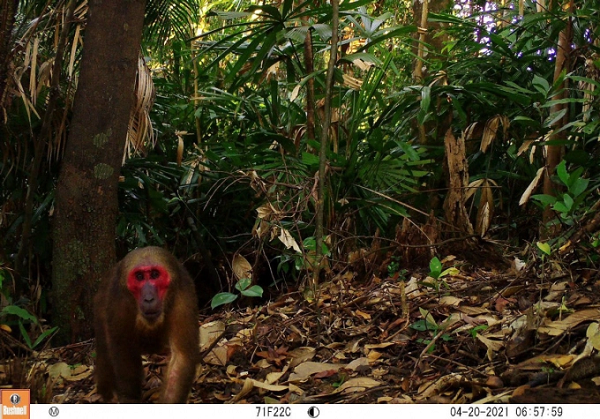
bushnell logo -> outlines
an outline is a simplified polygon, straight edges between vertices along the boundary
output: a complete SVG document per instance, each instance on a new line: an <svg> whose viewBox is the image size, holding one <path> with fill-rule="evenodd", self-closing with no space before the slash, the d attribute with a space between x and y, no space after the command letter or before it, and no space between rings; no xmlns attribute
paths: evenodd
<svg viewBox="0 0 600 419"><path fill-rule="evenodd" d="M29 410L30 404L30 391L27 389L13 389L9 390L5 390L1 391L1 405L0 418L7 419L30 419L30 414Z"/></svg>
<svg viewBox="0 0 600 419"><path fill-rule="evenodd" d="M21 397L17 394L12 394L10 397L10 402L14 405L12 406L19 404L21 400Z"/></svg>

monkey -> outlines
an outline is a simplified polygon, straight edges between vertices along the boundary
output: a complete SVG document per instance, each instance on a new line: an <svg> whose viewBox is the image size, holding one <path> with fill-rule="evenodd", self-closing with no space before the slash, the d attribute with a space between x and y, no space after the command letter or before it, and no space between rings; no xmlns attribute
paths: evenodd
<svg viewBox="0 0 600 419"><path fill-rule="evenodd" d="M198 308L194 284L187 271L170 252L158 247L147 247L134 250L113 267L110 276L100 283L99 290L94 299L94 325L96 337L96 357L95 376L98 394L107 402L113 401L115 393L120 403L140 403L143 377L141 354L161 353L167 349L171 354L166 372L163 377L159 403L186 403L195 375L195 369L199 356Z"/></svg>

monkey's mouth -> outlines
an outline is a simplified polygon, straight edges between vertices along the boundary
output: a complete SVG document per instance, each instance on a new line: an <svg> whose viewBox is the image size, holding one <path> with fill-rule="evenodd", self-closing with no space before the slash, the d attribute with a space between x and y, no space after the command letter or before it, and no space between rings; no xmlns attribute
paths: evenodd
<svg viewBox="0 0 600 419"><path fill-rule="evenodd" d="M153 322L159 319L162 313L161 309L156 311L147 311L143 313L144 318L149 321Z"/></svg>

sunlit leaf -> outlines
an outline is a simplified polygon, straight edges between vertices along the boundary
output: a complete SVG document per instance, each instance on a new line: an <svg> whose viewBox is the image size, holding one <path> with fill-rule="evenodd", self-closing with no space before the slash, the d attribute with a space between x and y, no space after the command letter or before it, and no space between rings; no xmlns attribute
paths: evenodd
<svg viewBox="0 0 600 419"><path fill-rule="evenodd" d="M551 249L550 245L546 242L538 242L540 241L536 242L537 247L544 253L547 255L551 255Z"/></svg>

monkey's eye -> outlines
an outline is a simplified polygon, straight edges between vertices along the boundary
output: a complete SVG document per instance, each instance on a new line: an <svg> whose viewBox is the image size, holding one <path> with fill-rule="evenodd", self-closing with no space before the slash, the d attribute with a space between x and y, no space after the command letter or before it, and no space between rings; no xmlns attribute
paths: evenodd
<svg viewBox="0 0 600 419"><path fill-rule="evenodd" d="M158 270L154 269L152 269L150 273L150 277L153 279L155 279L159 278L160 274Z"/></svg>
<svg viewBox="0 0 600 419"><path fill-rule="evenodd" d="M143 281L144 279L143 273L141 272L137 272L135 275L136 279L139 281Z"/></svg>

